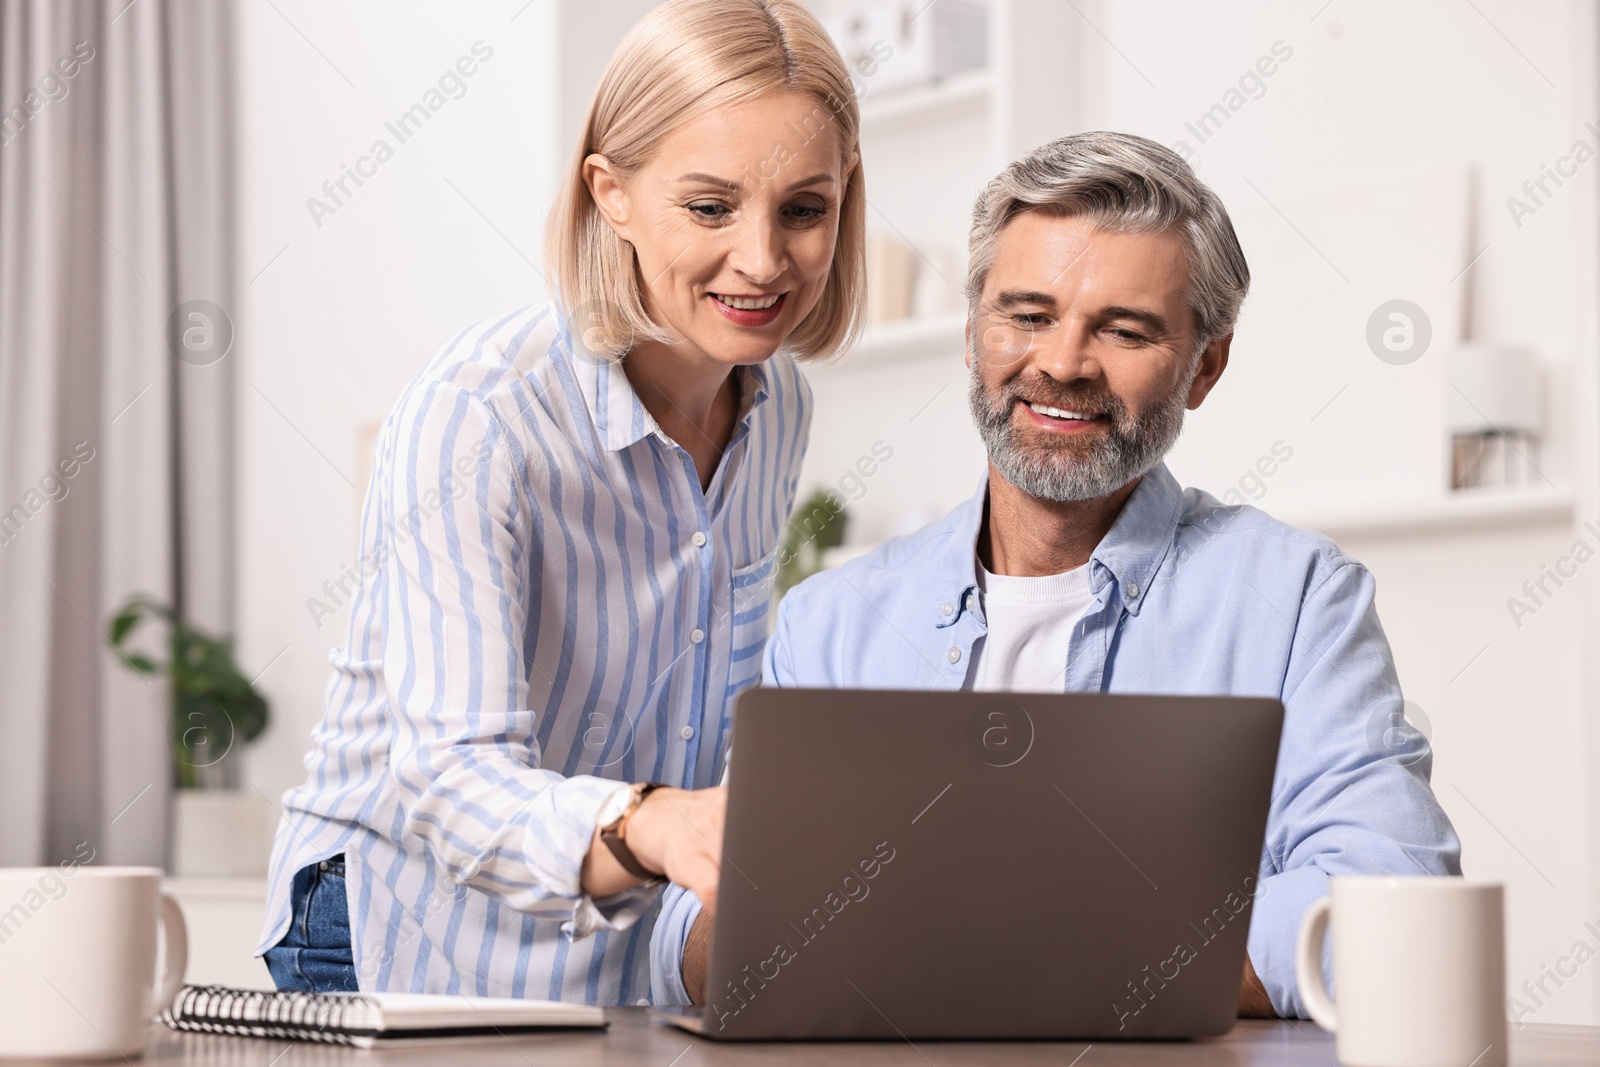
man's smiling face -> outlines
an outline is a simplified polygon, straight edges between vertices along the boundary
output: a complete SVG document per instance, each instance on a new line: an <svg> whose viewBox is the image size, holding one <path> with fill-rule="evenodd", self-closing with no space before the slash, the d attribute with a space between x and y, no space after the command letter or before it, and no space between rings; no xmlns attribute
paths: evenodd
<svg viewBox="0 0 1600 1067"><path fill-rule="evenodd" d="M1185 409L1198 407L1225 366L1228 338L1213 342L1198 354L1193 312L1188 302L1190 274L1187 246L1177 232L1131 233L1100 229L1090 218L1027 211L1002 229L972 322L970 403L993 464L1008 481L1030 495L1060 502L1106 497L1154 467L1176 442Z"/></svg>

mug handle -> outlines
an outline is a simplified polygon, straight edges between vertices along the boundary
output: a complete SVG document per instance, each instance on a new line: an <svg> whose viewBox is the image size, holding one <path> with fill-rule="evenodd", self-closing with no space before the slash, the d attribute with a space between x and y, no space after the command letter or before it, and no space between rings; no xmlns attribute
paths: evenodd
<svg viewBox="0 0 1600 1067"><path fill-rule="evenodd" d="M161 954L162 968L157 980L155 1003L151 1014L158 1014L170 1006L184 983L188 959L188 940L186 922L180 905L174 894L163 887L161 891L160 915L163 949Z"/></svg>
<svg viewBox="0 0 1600 1067"><path fill-rule="evenodd" d="M1333 1032L1337 1031L1337 1019L1335 1006L1328 995L1324 980L1322 965L1323 948L1330 915L1331 897L1325 896L1314 902L1304 916L1299 933L1296 956L1296 976L1301 995L1314 1021L1325 1030Z"/></svg>

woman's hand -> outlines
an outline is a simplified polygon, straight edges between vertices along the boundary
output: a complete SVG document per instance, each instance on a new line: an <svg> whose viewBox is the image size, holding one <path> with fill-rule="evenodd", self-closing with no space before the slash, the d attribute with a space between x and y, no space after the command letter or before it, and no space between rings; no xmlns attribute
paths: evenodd
<svg viewBox="0 0 1600 1067"><path fill-rule="evenodd" d="M719 786L699 790L659 789L648 795L628 823L626 831L627 844L642 864L650 870L662 871L673 882L694 892L706 909L715 910L720 870L727 788Z"/></svg>
<svg viewBox="0 0 1600 1067"><path fill-rule="evenodd" d="M696 790L685 790L667 787L653 790L628 819L625 830L625 842L639 863L649 870L663 872L671 881L694 892L706 909L715 910L719 877L726 797L725 786ZM605 897L640 883L638 879L625 871L599 838L598 829L583 865L582 888L592 897Z"/></svg>

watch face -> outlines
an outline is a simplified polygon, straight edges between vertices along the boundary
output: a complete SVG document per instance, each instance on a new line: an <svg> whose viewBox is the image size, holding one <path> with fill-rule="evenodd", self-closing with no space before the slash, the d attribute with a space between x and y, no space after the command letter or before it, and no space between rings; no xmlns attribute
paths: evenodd
<svg viewBox="0 0 1600 1067"><path fill-rule="evenodd" d="M607 797L599 810L597 817L597 825L601 827L610 826L623 816L632 800L633 791L631 786L624 785Z"/></svg>

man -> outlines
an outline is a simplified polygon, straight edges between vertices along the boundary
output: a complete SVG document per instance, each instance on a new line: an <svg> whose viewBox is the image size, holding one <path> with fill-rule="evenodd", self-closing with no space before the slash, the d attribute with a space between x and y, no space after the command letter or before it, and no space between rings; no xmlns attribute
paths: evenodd
<svg viewBox="0 0 1600 1067"><path fill-rule="evenodd" d="M765 656L764 684L783 686L1132 692L1276 697L1286 713L1240 993L1240 1015L1305 1016L1293 969L1299 920L1335 874L1459 874L1459 841L1427 783L1432 757L1426 739L1404 725L1400 684L1374 606L1373 577L1328 539L1177 484L1162 462L1182 428L1184 411L1200 407L1227 367L1233 326L1249 283L1248 268L1223 205L1176 154L1142 137L1091 132L1055 141L1016 161L979 196L970 241L968 351L971 408L988 452L988 473L974 497L937 523L800 585L783 602ZM711 924L693 896L673 887L668 892L652 946L654 992L661 1003L701 997Z"/></svg>

